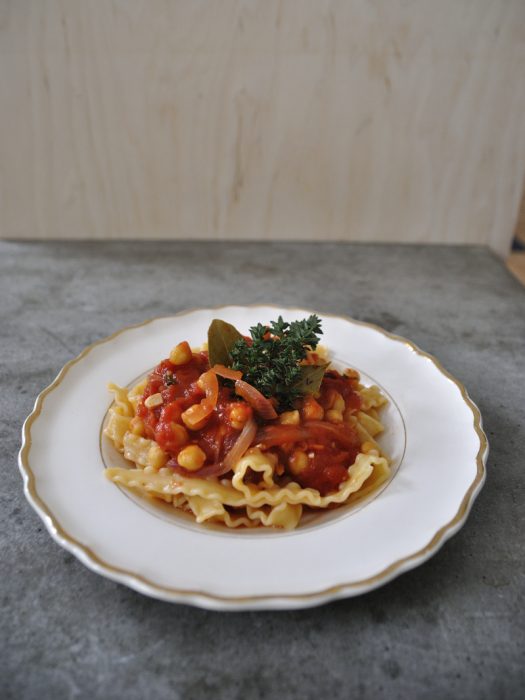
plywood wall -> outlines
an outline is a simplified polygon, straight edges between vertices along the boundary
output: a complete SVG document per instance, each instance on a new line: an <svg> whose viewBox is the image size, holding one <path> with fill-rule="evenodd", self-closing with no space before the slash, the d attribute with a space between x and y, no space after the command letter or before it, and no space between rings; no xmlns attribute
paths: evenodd
<svg viewBox="0 0 525 700"><path fill-rule="evenodd" d="M525 1L519 0L0 0L0 236L23 238L130 238L326 239L484 243L505 254L516 222L525 171Z"/></svg>

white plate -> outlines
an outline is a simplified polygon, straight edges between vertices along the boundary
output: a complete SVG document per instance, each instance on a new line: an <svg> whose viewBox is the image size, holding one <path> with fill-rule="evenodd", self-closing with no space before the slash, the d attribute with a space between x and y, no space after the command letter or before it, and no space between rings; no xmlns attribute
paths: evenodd
<svg viewBox="0 0 525 700"><path fill-rule="evenodd" d="M289 321L310 315L308 310L258 306L195 310L129 327L89 347L64 367L53 383L41 393L23 428L23 444L18 458L27 497L54 539L92 570L144 593L161 599L223 610L301 608L368 591L427 560L463 524L484 480L488 444L481 427L481 414L462 386L436 360L410 342L370 324L320 313L324 332L322 340L338 363L360 369L366 383L377 383L391 399L382 419L387 427L381 444L392 460L393 475L385 487L366 502L311 518L291 533L275 531L228 531L223 528L198 525L166 508L156 507L126 493L104 478L104 463L121 459L101 437L101 428L111 400L105 386L109 380L126 386L167 355L174 344L186 338L192 346L203 343L211 319L221 317L245 332L254 322L268 322L281 314Z"/></svg>

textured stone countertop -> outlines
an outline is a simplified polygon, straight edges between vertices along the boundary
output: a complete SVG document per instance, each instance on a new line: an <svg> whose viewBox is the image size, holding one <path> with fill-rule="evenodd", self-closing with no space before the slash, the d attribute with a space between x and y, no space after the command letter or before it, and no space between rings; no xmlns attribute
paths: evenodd
<svg viewBox="0 0 525 700"><path fill-rule="evenodd" d="M220 698L249 700L279 698L426 698L521 698L525 684L525 513L524 406L525 292L495 256L480 248L326 244L134 243L0 243L1 390L0 395L1 543L0 698L179 699ZM192 307L255 302L300 305L373 322L409 338L439 358L447 369L464 382L481 411L491 447L486 483L464 528L428 562L370 594L303 611L219 613L155 601L94 574L54 542L24 498L16 461L21 426L38 393L53 379L63 364L89 344L128 324Z"/></svg>

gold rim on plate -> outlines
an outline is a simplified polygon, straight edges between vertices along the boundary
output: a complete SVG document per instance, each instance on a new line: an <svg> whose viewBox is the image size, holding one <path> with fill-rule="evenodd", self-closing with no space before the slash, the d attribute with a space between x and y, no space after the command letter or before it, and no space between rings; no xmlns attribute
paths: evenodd
<svg viewBox="0 0 525 700"><path fill-rule="evenodd" d="M132 571L113 566L99 557L95 552L67 533L38 494L35 477L28 461L32 445L31 427L41 413L45 397L60 385L70 368L79 362L96 347L111 341L126 331L145 326L157 320L180 317L197 311L217 311L234 306L230 304L206 309L187 309L171 315L155 317L139 323L127 326L89 345L77 356L65 364L55 379L37 397L33 410L24 422L22 430L22 444L19 454L19 467L23 477L25 494L30 504L42 519L53 538L85 563L91 563L97 572L107 574L110 579L129 585L140 592L147 592L165 600L178 598L180 602L190 602L183 599L199 598L220 603L243 604L253 602L285 600L313 602L337 596L341 598L346 591L350 596L352 589L375 588L411 568L408 564L423 561L455 532L466 518L477 494L485 479L485 462L488 452L488 440L483 430L480 411L469 396L465 386L443 367L439 360L402 336L391 333L374 324L356 320L348 316L325 313L319 315L343 320L358 325L368 327L395 341L403 343L414 352L432 362L441 374L457 386L464 401L473 414L473 426L480 443L476 459L477 468L475 478L467 490L454 517L437 531L431 539L423 548L394 562L377 574L361 580L342 583L316 592L303 594L286 593L250 596L220 596L203 591L173 588L160 585ZM250 305L243 305L239 308L265 307L293 311L299 310L291 307L259 303ZM300 309L312 313L307 309Z"/></svg>

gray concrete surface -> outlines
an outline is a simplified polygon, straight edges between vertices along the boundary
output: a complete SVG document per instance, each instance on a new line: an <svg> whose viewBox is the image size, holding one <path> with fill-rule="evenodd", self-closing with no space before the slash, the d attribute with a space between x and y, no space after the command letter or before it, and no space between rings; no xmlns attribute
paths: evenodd
<svg viewBox="0 0 525 700"><path fill-rule="evenodd" d="M221 698L251 700L275 698L424 698L521 698L525 687L524 394L525 292L493 255L480 248L319 244L260 244L20 243L0 242L1 438L0 541L1 545L0 696L4 698L179 699ZM409 338L439 357L446 367L464 382L481 409L491 445L488 479L465 527L428 563L370 594L305 611L241 613L217 613L154 601L93 574L53 542L24 498L16 462L21 425L39 391L52 380L62 365L88 344L128 324L189 307L264 301L310 307L372 321Z"/></svg>

